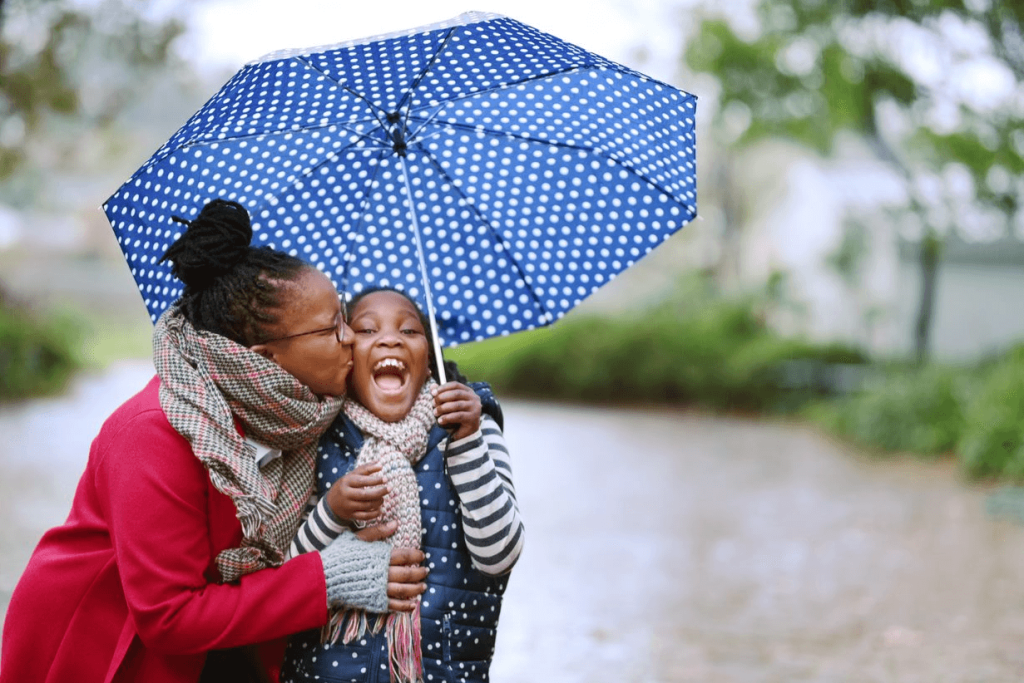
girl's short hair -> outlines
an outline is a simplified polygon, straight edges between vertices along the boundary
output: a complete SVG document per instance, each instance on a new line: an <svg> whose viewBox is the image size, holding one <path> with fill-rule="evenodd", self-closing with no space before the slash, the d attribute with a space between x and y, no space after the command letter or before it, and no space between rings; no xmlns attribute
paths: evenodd
<svg viewBox="0 0 1024 683"><path fill-rule="evenodd" d="M435 381L439 380L435 355L433 351L433 337L429 320L416 301L405 292L398 288L385 286L378 286L365 289L353 296L347 305L349 311L354 310L359 302L370 294L381 292L394 292L408 300L413 306L417 313L425 332L428 344L428 359L431 375ZM469 380L460 372L456 363L449 360L442 360L447 380L467 384Z"/></svg>

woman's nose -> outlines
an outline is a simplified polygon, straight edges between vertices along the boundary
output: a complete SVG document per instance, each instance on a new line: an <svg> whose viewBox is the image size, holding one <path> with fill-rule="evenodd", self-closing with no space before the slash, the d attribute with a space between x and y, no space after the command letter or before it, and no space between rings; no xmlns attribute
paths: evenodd
<svg viewBox="0 0 1024 683"><path fill-rule="evenodd" d="M343 322L341 324L341 342L343 345L350 346L354 344L355 333L347 323Z"/></svg>

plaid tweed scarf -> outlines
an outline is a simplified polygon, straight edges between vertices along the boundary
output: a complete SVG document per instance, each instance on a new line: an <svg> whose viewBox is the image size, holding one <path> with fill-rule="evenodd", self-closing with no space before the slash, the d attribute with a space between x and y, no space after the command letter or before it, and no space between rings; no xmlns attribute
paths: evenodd
<svg viewBox="0 0 1024 683"><path fill-rule="evenodd" d="M338 413L344 399L318 396L275 363L218 334L196 330L174 306L158 319L153 338L154 364L161 381L160 404L172 426L191 443L195 455L207 469L213 485L234 501L243 532L241 547L223 550L215 560L223 582L233 582L246 573L281 564L314 488L316 442ZM283 456L259 469L253 449L236 430L236 419L249 439L282 451Z"/></svg>
<svg viewBox="0 0 1024 683"><path fill-rule="evenodd" d="M434 402L430 389L436 383L428 378L407 416L398 422L389 423L381 420L360 404L351 400L345 401L343 409L365 436L354 466L378 462L390 491L384 498L381 514L370 526L397 520L398 528L387 541L394 547L420 549L422 530L419 487L413 467L426 453L429 433L435 423ZM348 643L362 636L367 628L376 633L386 623L391 679L405 683L422 680L422 665L419 602L413 612L394 612L379 616L374 624L368 624L366 613L360 610L348 610L334 613L327 629L325 641L335 643L341 630L342 621L349 619L341 641Z"/></svg>

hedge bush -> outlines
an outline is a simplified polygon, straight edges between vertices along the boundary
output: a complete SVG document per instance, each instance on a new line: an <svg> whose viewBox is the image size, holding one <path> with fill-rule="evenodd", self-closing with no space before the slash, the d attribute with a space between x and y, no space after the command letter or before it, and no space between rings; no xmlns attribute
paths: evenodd
<svg viewBox="0 0 1024 683"><path fill-rule="evenodd" d="M487 379L501 394L591 402L642 403L681 403L721 410L760 411L792 411L810 398L830 391L826 382L793 382L792 364L797 360L822 365L838 362L861 364L867 360L858 350L838 345L821 346L777 337L763 324L753 299L727 301L714 298L702 284L689 284L674 299L628 316L611 317L571 314L550 327L460 347L445 352L472 379Z"/></svg>
<svg viewBox="0 0 1024 683"><path fill-rule="evenodd" d="M882 452L912 452L923 455L936 455L953 451L961 437L965 424L963 397L970 382L969 375L952 368L930 367L922 369L891 367L878 369L882 379L849 396L811 405L806 412L808 416L834 433L864 448Z"/></svg>
<svg viewBox="0 0 1024 683"><path fill-rule="evenodd" d="M81 365L75 353L77 329L69 320L54 316L42 316L35 314L25 307L13 304L0 293L0 400L9 400L54 393L64 388L71 375Z"/></svg>
<svg viewBox="0 0 1024 683"><path fill-rule="evenodd" d="M1002 360L981 369L981 378L966 407L965 426L957 447L965 472L973 478L998 478L1024 482L1024 344L1010 351Z"/></svg>

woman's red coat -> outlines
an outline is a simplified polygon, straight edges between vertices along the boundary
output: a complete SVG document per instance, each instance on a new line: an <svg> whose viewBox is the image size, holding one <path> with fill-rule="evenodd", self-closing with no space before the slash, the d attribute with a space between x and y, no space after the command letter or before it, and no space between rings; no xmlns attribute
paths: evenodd
<svg viewBox="0 0 1024 683"><path fill-rule="evenodd" d="M142 391L111 414L94 441L66 523L44 534L11 598L3 630L0 683L101 682L192 683L197 680L208 650L275 640L289 634L323 625L327 618L325 579L319 553L304 554L277 568L251 573L236 584L215 583L214 559L221 550L240 545L241 530L232 501L216 490L187 442L171 427L158 403L159 380L155 377Z"/></svg>

